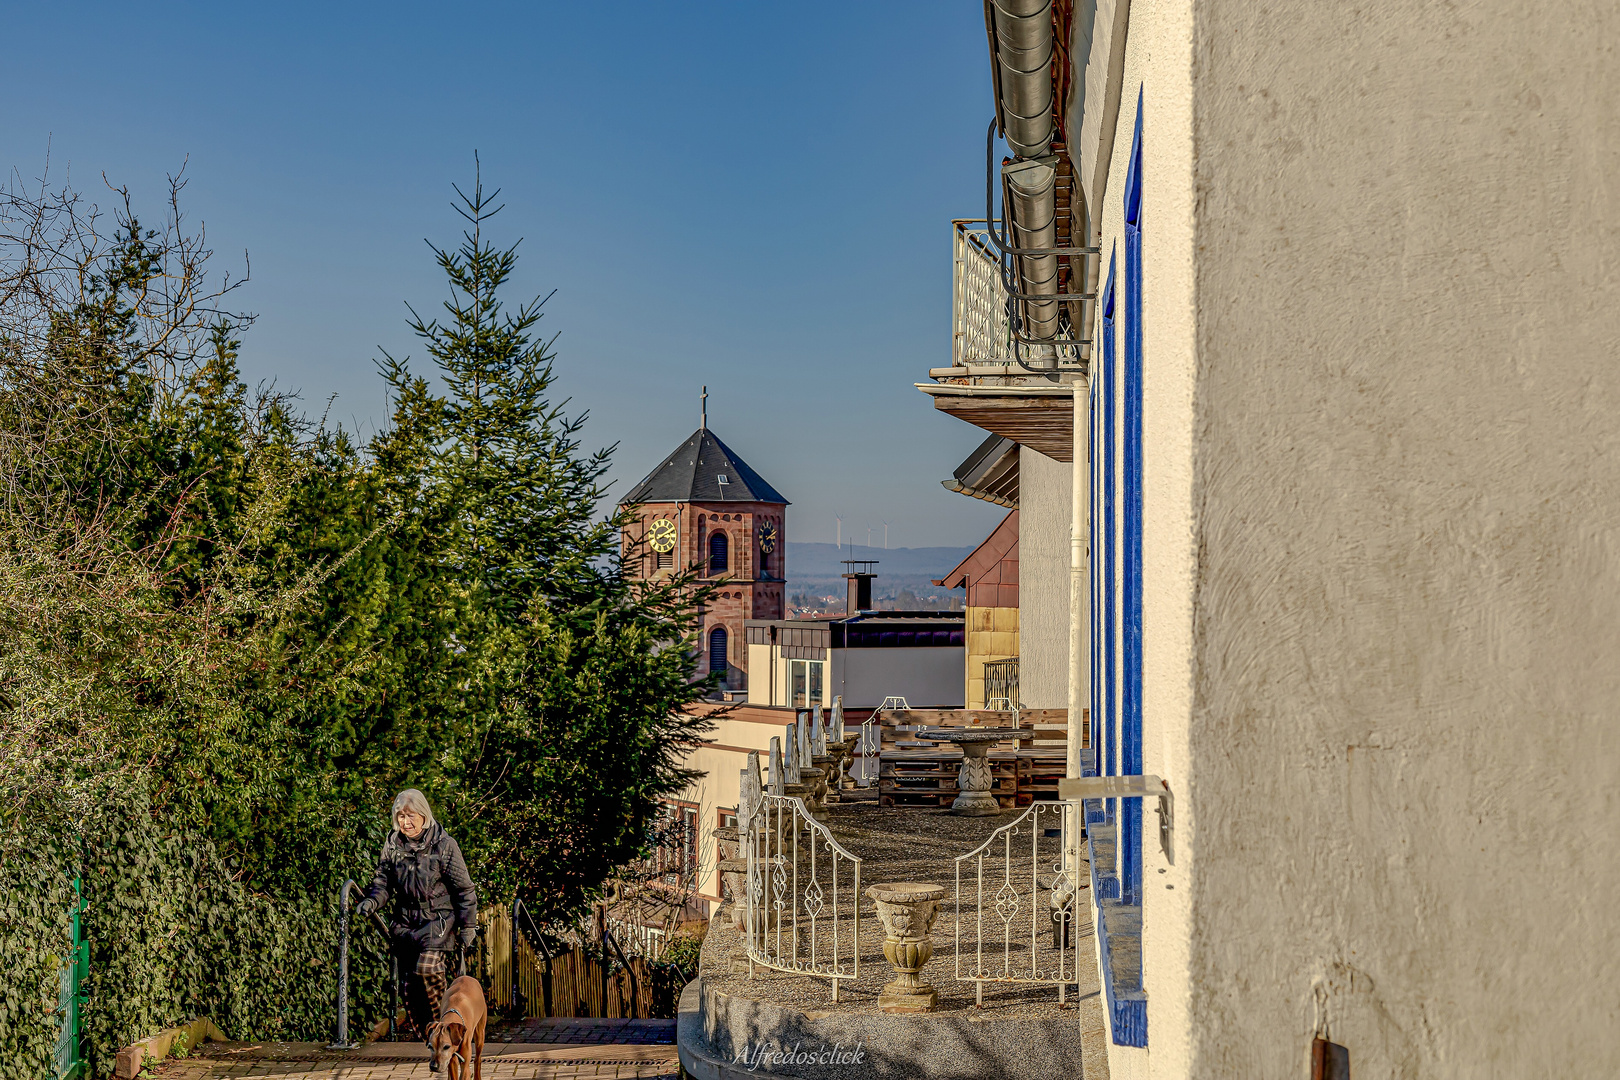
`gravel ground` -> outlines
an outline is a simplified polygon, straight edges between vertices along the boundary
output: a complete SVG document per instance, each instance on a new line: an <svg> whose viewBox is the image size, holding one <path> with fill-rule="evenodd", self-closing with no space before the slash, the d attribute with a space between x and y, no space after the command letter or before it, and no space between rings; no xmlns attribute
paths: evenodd
<svg viewBox="0 0 1620 1080"><path fill-rule="evenodd" d="M944 810L888 808L862 803L831 806L827 825L839 843L862 861L861 891L878 882L914 881L943 885L947 893L932 932L934 956L922 974L940 993L936 1016L965 1015L976 1021L1072 1015L1073 1003L1097 992L1089 888L1081 889L1075 938L1061 961L1070 982L1069 1006L1059 1006L1056 984L985 983L983 1010L974 1008L974 982L957 980L958 921L960 925L961 970L968 973L981 955L987 969L1030 976L1031 892L1035 892L1035 969L1055 972L1059 964L1048 920L1047 890L1034 885L1049 880L1059 855L1060 837L1044 833L1060 824L1056 808L1047 808L1020 824L1014 834L998 836L982 858L961 862L962 899L956 897L957 857L973 852L1000 828L1019 820L1022 810L978 818L957 817ZM824 1012L877 1012L876 995L895 973L882 954L883 931L869 897L860 901L860 979L841 982L840 1002L831 1002L829 979L758 969L756 977L726 973L727 957L740 951L740 939L724 917L712 923L704 948L704 974L721 992ZM811 919L800 917L798 958L825 963L834 945L828 922L836 882L824 846L816 852L816 878L824 905L811 933ZM837 859L838 966L852 970L851 911L852 863ZM800 848L798 886L801 897L811 882L808 843ZM791 952L792 924L784 920L783 946Z"/></svg>

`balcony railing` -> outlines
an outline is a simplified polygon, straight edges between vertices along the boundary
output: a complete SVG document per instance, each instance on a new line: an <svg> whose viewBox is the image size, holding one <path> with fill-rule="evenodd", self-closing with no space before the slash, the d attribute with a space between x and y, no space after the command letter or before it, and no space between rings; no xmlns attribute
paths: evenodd
<svg viewBox="0 0 1620 1080"><path fill-rule="evenodd" d="M931 375L941 380L970 380L1083 368L1089 357L1090 338L1082 336L1095 294L1067 290L1048 299L1009 291L1018 279L1012 268L1013 256L1003 256L995 246L984 219L954 219L953 224L952 368L932 370ZM1012 316L1031 303L1050 304L1057 312L1055 336L1047 338L1031 337L1033 327ZM1090 249L1054 249L1084 251L1089 254L1073 256L1074 272L1065 271L1063 280L1067 289L1077 289L1086 274L1085 260L1094 258Z"/></svg>
<svg viewBox="0 0 1620 1080"><path fill-rule="evenodd" d="M953 221L953 333L952 366L960 369L992 364L1004 368L1013 364L1008 296L998 258L992 250L984 220Z"/></svg>
<svg viewBox="0 0 1620 1080"><path fill-rule="evenodd" d="M984 693L987 708L995 708L992 702L1006 702L1004 707L1014 709L1020 707L1019 692L1019 658L1012 658L984 662Z"/></svg>

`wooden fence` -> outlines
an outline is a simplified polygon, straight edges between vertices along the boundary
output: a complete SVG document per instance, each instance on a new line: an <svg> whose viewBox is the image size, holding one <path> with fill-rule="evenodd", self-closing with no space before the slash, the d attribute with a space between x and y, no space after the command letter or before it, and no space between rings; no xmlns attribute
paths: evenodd
<svg viewBox="0 0 1620 1080"><path fill-rule="evenodd" d="M521 934L516 941L517 982L526 1017L650 1017L654 1004L653 973L651 965L641 956L628 956L629 972L622 968L609 972L600 961L578 946L554 955L550 963ZM484 933L478 973L492 1008L508 1011L512 1004L513 932L510 909L488 909L479 916Z"/></svg>

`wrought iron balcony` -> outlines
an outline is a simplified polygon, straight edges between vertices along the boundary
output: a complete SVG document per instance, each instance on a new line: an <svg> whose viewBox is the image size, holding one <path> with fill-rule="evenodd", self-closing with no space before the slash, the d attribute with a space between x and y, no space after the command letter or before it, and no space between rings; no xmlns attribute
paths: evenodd
<svg viewBox="0 0 1620 1080"><path fill-rule="evenodd" d="M1089 336L1084 336L1094 292L1078 292L1069 284L1077 272L1066 268L1063 276L1065 291L1049 296L1021 293L1014 254L1001 255L985 219L958 219L953 221L952 366L930 370L930 377L942 382L963 382L981 385L1018 385L1030 381L1026 376L1084 370L1089 358ZM1024 314L1033 308L1056 308L1056 318L1048 314L1040 324L1053 330L1048 337L1036 337ZM1090 251L1068 257L1080 274L1089 273Z"/></svg>
<svg viewBox="0 0 1620 1080"><path fill-rule="evenodd" d="M989 704L993 702L1006 702L1005 707L1015 709L1020 706L1019 689L1019 657L1013 657L1005 659L983 662L985 699L987 707L994 708L999 706Z"/></svg>
<svg viewBox="0 0 1620 1080"><path fill-rule="evenodd" d="M1008 294L1003 282L999 261L993 251L983 219L953 220L952 368L963 369L963 375L971 374L975 368L991 368L991 373L1001 373L1013 363Z"/></svg>
<svg viewBox="0 0 1620 1080"><path fill-rule="evenodd" d="M1060 461L1072 460L1072 388L1063 375L1084 370L1083 363L1070 363L1057 368L1038 369L1020 361L1029 351L1018 339L1014 313L1018 299L1010 290L991 232L983 219L953 220L952 365L929 369L930 381L915 383L917 389L933 398L935 408Z"/></svg>

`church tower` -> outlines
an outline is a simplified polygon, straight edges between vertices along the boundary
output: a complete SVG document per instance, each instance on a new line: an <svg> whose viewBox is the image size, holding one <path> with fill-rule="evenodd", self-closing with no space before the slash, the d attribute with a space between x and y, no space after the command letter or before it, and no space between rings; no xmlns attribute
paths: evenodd
<svg viewBox="0 0 1620 1080"><path fill-rule="evenodd" d="M785 617L785 513L788 502L707 427L705 414L701 427L630 492L620 504L639 504L638 519L624 530L625 551L640 550L640 577L652 579L695 567L704 578L726 580L701 619L702 672L723 672L723 688L735 691L747 689L747 648L743 622L749 619L781 619Z"/></svg>

